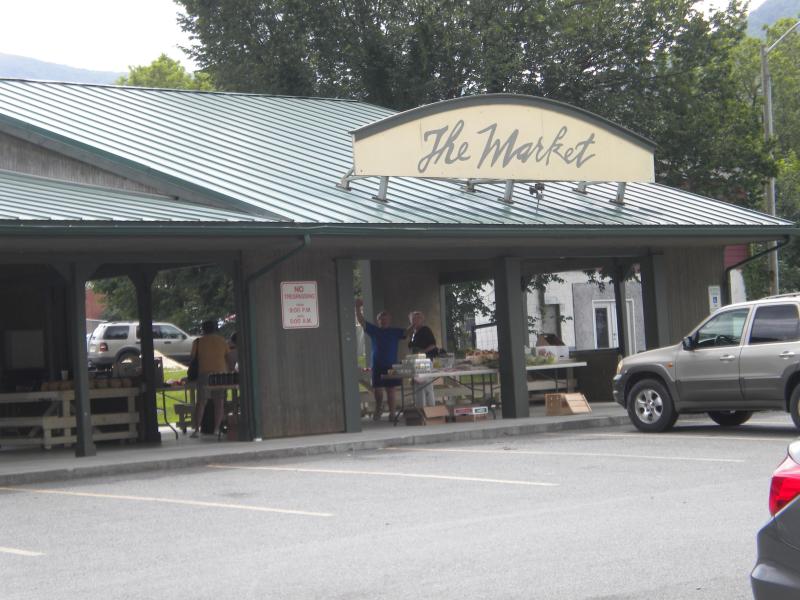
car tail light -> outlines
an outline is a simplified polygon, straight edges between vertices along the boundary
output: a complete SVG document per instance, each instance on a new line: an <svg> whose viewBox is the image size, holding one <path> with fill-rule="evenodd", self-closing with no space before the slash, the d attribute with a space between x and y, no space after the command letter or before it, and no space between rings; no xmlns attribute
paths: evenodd
<svg viewBox="0 0 800 600"><path fill-rule="evenodd" d="M99 344L98 351L102 352L106 352L108 351L108 347L107 343L103 342L102 342Z"/></svg>
<svg viewBox="0 0 800 600"><path fill-rule="evenodd" d="M800 496L800 464L796 463L790 453L773 474L770 489L769 504L770 512L773 516L798 496Z"/></svg>

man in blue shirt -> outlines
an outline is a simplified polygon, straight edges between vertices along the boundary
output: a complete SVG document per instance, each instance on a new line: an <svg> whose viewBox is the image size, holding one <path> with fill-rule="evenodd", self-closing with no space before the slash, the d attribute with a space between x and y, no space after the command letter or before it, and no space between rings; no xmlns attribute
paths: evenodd
<svg viewBox="0 0 800 600"><path fill-rule="evenodd" d="M408 331L400 328L391 327L391 314L385 310L378 313L375 325L366 321L363 314L363 299L355 299L356 317L366 334L370 336L372 343L371 361L372 379L372 384L375 400L375 412L373 416L374 420L380 420L383 393L385 389L391 422L396 418L395 407L396 388L400 385L400 381L396 379L385 379L384 377L397 361L398 347L399 342L406 337Z"/></svg>

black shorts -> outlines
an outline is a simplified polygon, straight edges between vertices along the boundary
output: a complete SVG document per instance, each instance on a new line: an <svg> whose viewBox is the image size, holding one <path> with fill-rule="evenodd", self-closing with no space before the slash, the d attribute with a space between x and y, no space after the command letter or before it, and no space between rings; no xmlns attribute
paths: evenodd
<svg viewBox="0 0 800 600"><path fill-rule="evenodd" d="M383 376L386 375L391 367L372 367L372 387L376 388L398 387L402 384L400 379L384 379Z"/></svg>

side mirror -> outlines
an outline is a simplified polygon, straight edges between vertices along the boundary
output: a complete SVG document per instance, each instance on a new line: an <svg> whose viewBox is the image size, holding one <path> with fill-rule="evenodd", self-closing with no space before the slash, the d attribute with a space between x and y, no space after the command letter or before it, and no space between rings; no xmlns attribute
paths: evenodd
<svg viewBox="0 0 800 600"><path fill-rule="evenodd" d="M683 338L682 342L682 346L684 350L690 351L694 350L695 346L694 340L692 336L688 336Z"/></svg>

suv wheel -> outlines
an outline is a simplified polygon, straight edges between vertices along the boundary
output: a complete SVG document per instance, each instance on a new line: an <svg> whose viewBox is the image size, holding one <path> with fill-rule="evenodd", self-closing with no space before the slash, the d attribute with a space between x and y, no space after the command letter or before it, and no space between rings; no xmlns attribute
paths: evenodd
<svg viewBox="0 0 800 600"><path fill-rule="evenodd" d="M630 419L637 429L647 432L662 432L672 427L677 419L678 415L676 411L670 394L662 383L654 379L644 379L633 385L627 394L627 408Z"/></svg>
<svg viewBox="0 0 800 600"><path fill-rule="evenodd" d="M791 417L796 427L796 428L800 429L800 384L795 386L795 387L790 398L789 409Z"/></svg>
<svg viewBox="0 0 800 600"><path fill-rule="evenodd" d="M708 412L708 416L715 422L721 426L728 427L741 425L750 419L753 413L752 411L712 411Z"/></svg>
<svg viewBox="0 0 800 600"><path fill-rule="evenodd" d="M131 351L127 351L120 354L117 358L117 366L119 370L127 372L136 371L141 371L141 358L139 354Z"/></svg>

